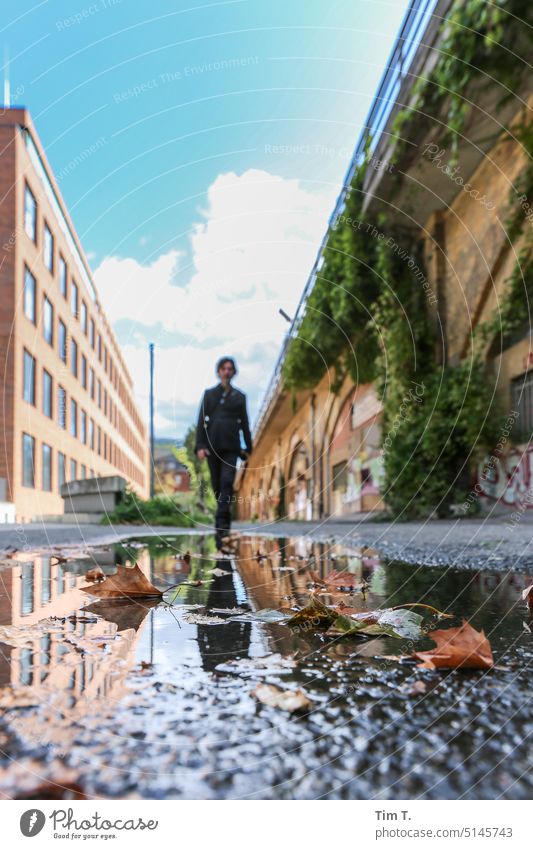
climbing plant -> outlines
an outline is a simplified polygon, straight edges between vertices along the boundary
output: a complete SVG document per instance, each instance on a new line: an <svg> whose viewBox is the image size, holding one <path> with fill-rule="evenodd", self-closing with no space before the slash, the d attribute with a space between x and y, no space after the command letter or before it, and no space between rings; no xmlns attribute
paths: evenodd
<svg viewBox="0 0 533 849"><path fill-rule="evenodd" d="M435 510L443 516L469 486L471 463L495 443L500 422L491 384L479 352L473 353L458 365L450 366L438 356L439 340L435 335L435 310L430 309L417 228L400 228L392 213L393 202L372 222L364 212L363 187L369 161L367 156L354 177L346 206L329 233L323 253L323 261L298 330L287 351L283 369L284 386L294 391L315 386L328 369L334 369L333 392L347 374L358 384L373 381L383 402L383 479L381 483L387 505L396 516L425 515ZM449 145L452 164L474 103L464 95L491 86L500 92L499 105L516 93L525 68L518 59L527 44L527 29L522 22L531 19L533 5L525 0L468 0L455 5L446 23L438 60L430 74L416 83L414 100L395 117L396 163L410 156L406 139L422 135L424 121L439 128L439 143ZM509 240L524 242L498 315L477 332L486 340L521 329L529 318L533 281L531 237L521 238L533 188L533 129L525 116L511 128L508 137L519 140L530 157L519 187L515 187L510 200Z"/></svg>

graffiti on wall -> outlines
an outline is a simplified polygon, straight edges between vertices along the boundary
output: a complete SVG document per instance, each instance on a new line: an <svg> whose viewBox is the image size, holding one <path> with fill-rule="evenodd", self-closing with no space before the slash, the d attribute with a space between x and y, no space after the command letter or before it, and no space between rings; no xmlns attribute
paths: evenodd
<svg viewBox="0 0 533 849"><path fill-rule="evenodd" d="M478 466L478 484L477 489L481 495L509 506L518 506L523 505L527 508L533 508L533 503L531 497L531 489L533 485L533 447L521 451L514 449L505 456L494 460L490 463L485 460Z"/></svg>

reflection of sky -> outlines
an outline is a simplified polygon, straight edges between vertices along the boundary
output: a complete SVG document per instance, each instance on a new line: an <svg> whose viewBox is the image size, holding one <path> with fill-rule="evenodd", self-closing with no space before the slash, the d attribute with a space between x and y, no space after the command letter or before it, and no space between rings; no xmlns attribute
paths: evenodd
<svg viewBox="0 0 533 849"><path fill-rule="evenodd" d="M13 101L29 107L95 272L96 282L133 374L143 414L147 411L147 343L156 342L157 435L181 435L194 416L202 387L214 383L213 362L223 353L235 354L242 368L237 383L249 394L252 417L263 393L286 326L277 308L293 313L407 3L403 0L317 0L222 2L196 8L187 0L156 0L149 5L131 2L89 4L96 11L79 18L69 0L40 4L20 0L11 22L4 20L4 41L10 46Z"/></svg>

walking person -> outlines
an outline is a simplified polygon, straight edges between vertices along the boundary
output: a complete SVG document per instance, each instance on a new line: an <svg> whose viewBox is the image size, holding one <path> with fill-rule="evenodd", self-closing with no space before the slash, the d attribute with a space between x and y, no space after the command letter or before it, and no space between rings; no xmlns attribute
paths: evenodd
<svg viewBox="0 0 533 849"><path fill-rule="evenodd" d="M207 459L213 489L217 504L215 521L216 531L216 544L219 551L223 549L223 538L229 533L231 525L231 506L237 459L247 460L252 450L252 444L247 411L245 394L230 384L237 371L235 360L230 357L223 357L217 362L216 370L219 380L218 384L204 392L198 418L195 450L199 459ZM244 449L241 443L241 432L244 442Z"/></svg>

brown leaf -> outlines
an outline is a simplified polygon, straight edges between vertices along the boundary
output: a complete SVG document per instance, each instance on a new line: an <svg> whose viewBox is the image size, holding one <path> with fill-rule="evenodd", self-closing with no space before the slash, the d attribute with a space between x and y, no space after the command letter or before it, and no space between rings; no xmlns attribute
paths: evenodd
<svg viewBox="0 0 533 849"><path fill-rule="evenodd" d="M487 669L493 667L494 662L490 644L483 631L478 632L464 619L462 625L458 627L433 632L430 637L436 644L436 648L425 652L414 652L412 657L422 661L418 668L460 668Z"/></svg>
<svg viewBox="0 0 533 849"><path fill-rule="evenodd" d="M522 599L527 602L529 610L533 610L533 584L523 590L522 595Z"/></svg>
<svg viewBox="0 0 533 849"><path fill-rule="evenodd" d="M116 574L107 577L99 583L92 586L81 587L82 591L101 598L133 598L162 597L163 593L150 583L138 565L127 567L118 565Z"/></svg>
<svg viewBox="0 0 533 849"><path fill-rule="evenodd" d="M355 575L346 571L338 571L334 570L324 578L324 583L326 587L342 591L354 592L358 591L363 593L367 591L368 587L368 583L358 581Z"/></svg>
<svg viewBox="0 0 533 849"><path fill-rule="evenodd" d="M278 708L287 711L291 713L308 709L311 703L301 688L294 691L290 690L283 690L273 685L265 684L259 684L251 693L258 701L270 707Z"/></svg>

